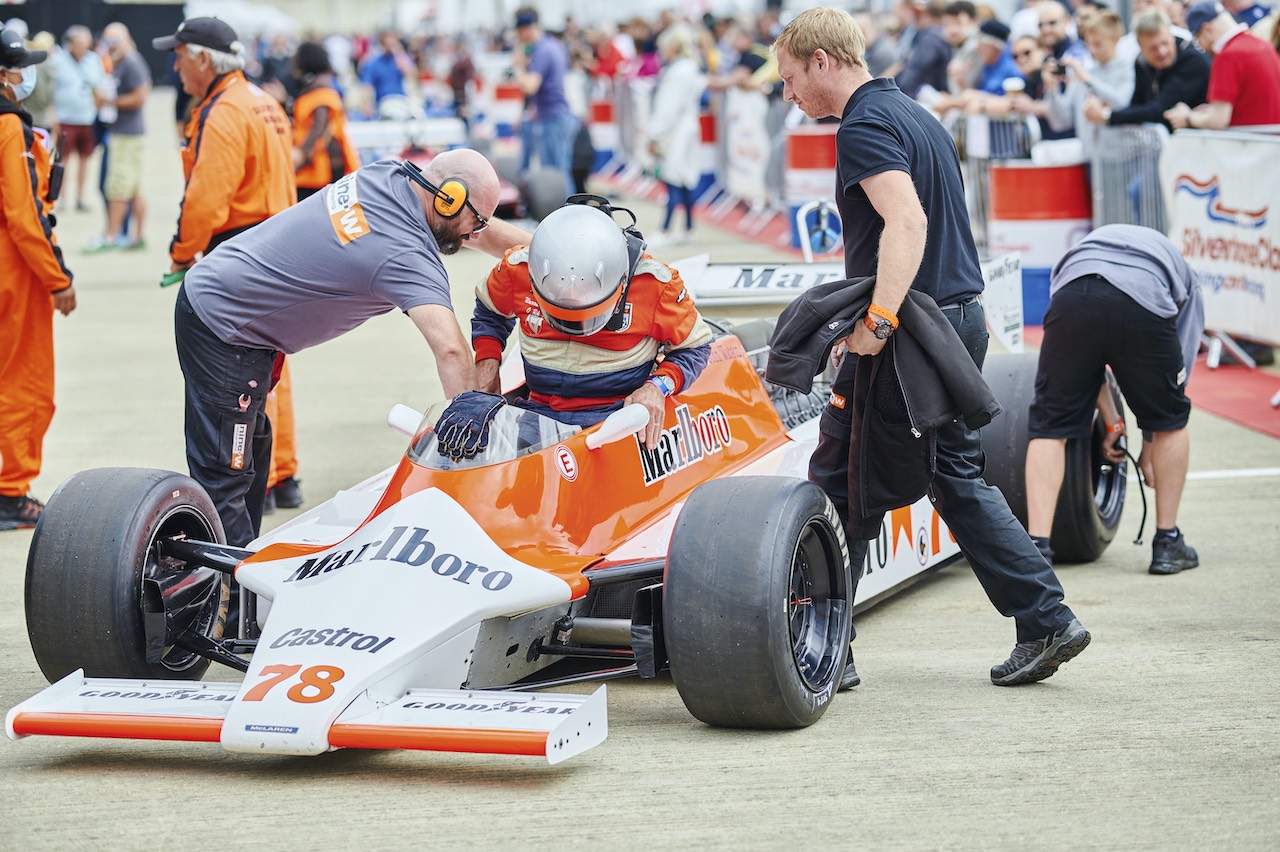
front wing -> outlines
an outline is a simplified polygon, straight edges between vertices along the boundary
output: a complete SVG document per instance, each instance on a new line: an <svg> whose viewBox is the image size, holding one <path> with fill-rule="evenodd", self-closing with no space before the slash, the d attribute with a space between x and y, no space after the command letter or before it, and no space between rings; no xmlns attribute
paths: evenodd
<svg viewBox="0 0 1280 852"><path fill-rule="evenodd" d="M602 685L589 695L478 690L408 689L396 701L378 701L365 692L340 713L311 753L341 748L396 749L543 756L553 765L600 744L607 736L606 687ZM6 731L11 740L33 735L71 736L223 743L230 746L244 737L241 731L227 731L229 711L252 690L241 684L185 681L151 681L87 678L80 669L10 710L6 717ZM289 733L287 720L274 731L251 731L258 734ZM273 753L264 743L259 752Z"/></svg>

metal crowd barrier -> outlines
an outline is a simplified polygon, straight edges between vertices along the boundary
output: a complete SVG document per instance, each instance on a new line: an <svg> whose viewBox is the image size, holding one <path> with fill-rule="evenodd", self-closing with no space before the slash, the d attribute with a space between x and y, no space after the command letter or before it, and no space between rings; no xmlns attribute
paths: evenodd
<svg viewBox="0 0 1280 852"><path fill-rule="evenodd" d="M1132 224L1150 227L1164 233L1167 229L1167 217L1158 171L1159 158L1170 133L1162 124L1100 127L1092 158L1091 179L1095 227L1107 224Z"/></svg>
<svg viewBox="0 0 1280 852"><path fill-rule="evenodd" d="M1031 118L1013 118L999 119L986 116L964 116L957 113L946 117L942 121L955 140L961 160L971 227L980 255L986 256L988 248L988 224L990 207L989 174L992 161L1029 159L1032 146L1039 140L1039 125Z"/></svg>

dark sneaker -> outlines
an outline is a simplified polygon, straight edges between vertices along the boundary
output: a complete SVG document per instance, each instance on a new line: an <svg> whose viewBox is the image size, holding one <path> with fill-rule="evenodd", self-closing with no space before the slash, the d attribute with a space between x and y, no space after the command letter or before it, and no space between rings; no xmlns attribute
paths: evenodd
<svg viewBox="0 0 1280 852"><path fill-rule="evenodd" d="M33 528L39 519L45 505L28 494L16 497L0 496L0 531Z"/></svg>
<svg viewBox="0 0 1280 852"><path fill-rule="evenodd" d="M265 516L273 514L276 510L277 506L276 498L274 490L270 489L264 494L263 515Z"/></svg>
<svg viewBox="0 0 1280 852"><path fill-rule="evenodd" d="M859 685L861 681L856 670L851 648L850 650L838 686L838 692L842 692L847 691Z"/></svg>
<svg viewBox="0 0 1280 852"><path fill-rule="evenodd" d="M1012 686L1041 681L1053 675L1060 665L1070 660L1080 653L1091 642L1091 635L1076 618L1046 638L1017 644L1008 659L1003 664L993 667L990 673L994 685Z"/></svg>
<svg viewBox="0 0 1280 852"><path fill-rule="evenodd" d="M277 482L271 491L275 499L275 505L284 509L292 509L300 507L304 502L301 494L299 481L295 478L291 477Z"/></svg>
<svg viewBox="0 0 1280 852"><path fill-rule="evenodd" d="M1153 541L1153 559L1149 567L1149 574L1162 575L1175 574L1183 570L1195 568L1199 565L1197 552L1187 544L1184 536L1180 534L1175 538L1160 536Z"/></svg>

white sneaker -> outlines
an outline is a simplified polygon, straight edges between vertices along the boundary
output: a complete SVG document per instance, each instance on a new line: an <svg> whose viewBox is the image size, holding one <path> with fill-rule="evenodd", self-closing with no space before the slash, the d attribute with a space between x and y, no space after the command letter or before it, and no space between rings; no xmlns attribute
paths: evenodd
<svg viewBox="0 0 1280 852"><path fill-rule="evenodd" d="M649 248L659 248L673 244L673 240L672 235L665 231L659 231L650 236L645 238Z"/></svg>
<svg viewBox="0 0 1280 852"><path fill-rule="evenodd" d="M691 230L682 231L675 239L674 242L677 245L688 245L692 244L697 240Z"/></svg>

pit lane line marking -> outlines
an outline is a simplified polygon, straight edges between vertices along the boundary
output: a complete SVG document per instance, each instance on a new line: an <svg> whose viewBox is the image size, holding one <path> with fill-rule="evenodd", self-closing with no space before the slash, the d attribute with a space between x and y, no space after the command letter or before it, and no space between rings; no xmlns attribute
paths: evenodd
<svg viewBox="0 0 1280 852"><path fill-rule="evenodd" d="M1280 476L1280 467L1271 467L1269 468L1233 469L1210 471L1203 471L1189 472L1185 478L1189 481L1252 478L1260 478ZM1136 474L1130 474L1127 479L1132 482L1136 482Z"/></svg>

